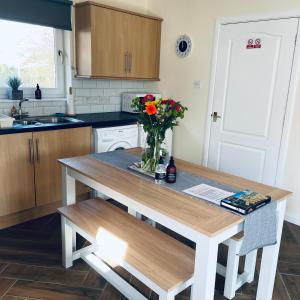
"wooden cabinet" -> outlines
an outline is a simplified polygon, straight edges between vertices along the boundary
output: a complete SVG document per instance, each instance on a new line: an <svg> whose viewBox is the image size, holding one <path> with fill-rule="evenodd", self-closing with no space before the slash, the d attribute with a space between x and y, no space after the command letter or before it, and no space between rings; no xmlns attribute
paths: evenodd
<svg viewBox="0 0 300 300"><path fill-rule="evenodd" d="M139 14L94 3L89 1L75 5L75 30L76 58L77 76L86 77L104 78L127 79L159 80L160 47L161 31L161 25L162 19L154 17Z"/></svg>
<svg viewBox="0 0 300 300"><path fill-rule="evenodd" d="M94 34L92 37L92 76L103 77L127 77L125 64L126 60L127 42L126 36L127 34L127 27L126 23L127 21L126 14L113 10L96 7L92 10L92 14L94 21Z"/></svg>
<svg viewBox="0 0 300 300"><path fill-rule="evenodd" d="M33 138L35 149L35 173L36 201L36 205L39 206L63 200L62 199L61 172L61 166L58 161L58 159L69 157L86 155L91 152L91 128L75 128L73 129L68 129L33 133ZM82 193L83 187L78 186L78 193Z"/></svg>
<svg viewBox="0 0 300 300"><path fill-rule="evenodd" d="M62 195L61 176L61 167L57 160L62 158L85 155L91 153L91 127L84 127L82 128L65 129L57 130L4 135L0 135L0 228L13 225L44 215L55 212L56 207L61 206ZM89 190L81 184L77 183L77 195L80 199L82 194L87 193Z"/></svg>
<svg viewBox="0 0 300 300"><path fill-rule="evenodd" d="M19 134L0 135L0 217L23 210L29 209L35 206L34 187L34 171L32 146L32 133L23 133Z"/></svg>
<svg viewBox="0 0 300 300"><path fill-rule="evenodd" d="M129 67L128 78L159 78L160 42L160 25L161 23L156 20L151 19L134 15L130 15L128 18L128 53Z"/></svg>

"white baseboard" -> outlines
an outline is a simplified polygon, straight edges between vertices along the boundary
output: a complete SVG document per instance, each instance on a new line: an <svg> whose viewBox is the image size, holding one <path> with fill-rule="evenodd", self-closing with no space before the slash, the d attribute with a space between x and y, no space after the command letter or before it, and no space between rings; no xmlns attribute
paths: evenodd
<svg viewBox="0 0 300 300"><path fill-rule="evenodd" d="M296 225L300 226L300 220L298 216L298 218L289 214L286 214L285 216L285 220Z"/></svg>

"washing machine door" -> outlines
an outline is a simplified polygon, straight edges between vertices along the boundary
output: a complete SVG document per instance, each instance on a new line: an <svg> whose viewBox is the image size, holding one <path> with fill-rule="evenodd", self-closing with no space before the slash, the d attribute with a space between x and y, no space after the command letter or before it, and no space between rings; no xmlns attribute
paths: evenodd
<svg viewBox="0 0 300 300"><path fill-rule="evenodd" d="M128 143L124 141L120 142L118 142L110 146L107 150L107 152L111 151L120 150L132 148L132 146Z"/></svg>

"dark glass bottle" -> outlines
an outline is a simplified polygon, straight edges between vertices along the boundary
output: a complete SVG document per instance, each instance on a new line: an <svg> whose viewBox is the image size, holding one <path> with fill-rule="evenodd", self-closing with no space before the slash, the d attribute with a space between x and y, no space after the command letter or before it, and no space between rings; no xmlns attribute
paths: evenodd
<svg viewBox="0 0 300 300"><path fill-rule="evenodd" d="M166 182L169 183L175 183L176 181L177 174L177 170L175 165L173 156L171 156L169 164L167 167L166 174Z"/></svg>
<svg viewBox="0 0 300 300"><path fill-rule="evenodd" d="M38 100L42 99L42 93L40 89L39 85L38 83L36 88L35 95L35 99L39 99Z"/></svg>

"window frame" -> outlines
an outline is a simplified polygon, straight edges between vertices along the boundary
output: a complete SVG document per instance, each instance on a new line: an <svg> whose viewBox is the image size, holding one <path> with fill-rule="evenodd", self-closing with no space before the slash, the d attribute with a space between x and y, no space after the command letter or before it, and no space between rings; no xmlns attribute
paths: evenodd
<svg viewBox="0 0 300 300"><path fill-rule="evenodd" d="M54 32L54 49L55 67L56 77L55 75L56 83L55 81L56 87L54 88L45 88L41 87L42 91L42 96L47 99L60 98L66 98L65 80L64 53L64 39L63 30L53 28ZM36 88L35 86L31 88L27 87L20 87L23 92L24 98L33 99ZM8 98L8 87L0 87L0 101ZM61 50L62 56L58 55Z"/></svg>

